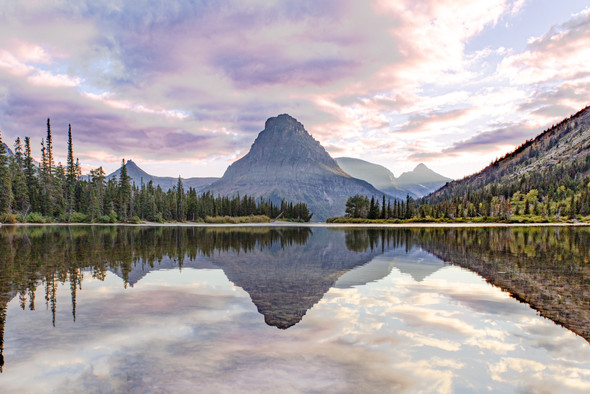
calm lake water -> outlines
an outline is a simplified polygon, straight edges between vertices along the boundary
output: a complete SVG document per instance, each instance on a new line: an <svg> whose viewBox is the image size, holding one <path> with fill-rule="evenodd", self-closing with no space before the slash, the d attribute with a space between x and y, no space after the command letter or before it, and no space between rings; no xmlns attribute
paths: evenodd
<svg viewBox="0 0 590 394"><path fill-rule="evenodd" d="M68 227L5 227L0 228L0 313L1 357L0 392L503 392L590 392L590 347L587 333L590 309L590 228L343 229L321 228L225 228L72 226ZM541 314L572 328L578 335Z"/></svg>

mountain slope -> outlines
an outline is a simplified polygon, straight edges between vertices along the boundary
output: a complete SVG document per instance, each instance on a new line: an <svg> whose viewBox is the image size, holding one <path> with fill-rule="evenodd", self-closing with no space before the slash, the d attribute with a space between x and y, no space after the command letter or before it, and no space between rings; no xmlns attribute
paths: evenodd
<svg viewBox="0 0 590 394"><path fill-rule="evenodd" d="M293 202L303 202L307 204L315 219L324 220L329 217L343 215L346 201L351 195L360 194L380 198L384 195L367 182L352 177L343 171L321 145L307 132L302 124L287 114L267 119L264 131L259 133L248 154L229 166L222 178L211 185L208 189L215 195L233 195L238 193L267 198L278 202L282 199Z"/></svg>
<svg viewBox="0 0 590 394"><path fill-rule="evenodd" d="M340 168L353 177L367 181L369 183L379 190L394 197L405 199L409 191L400 188L393 173L387 168L377 164L371 163L367 161L359 159L346 157L341 157L337 158L334 158ZM418 197L410 193L411 197Z"/></svg>
<svg viewBox="0 0 590 394"><path fill-rule="evenodd" d="M590 107L587 107L540 134L536 138L527 141L515 150L489 165L480 172L460 180L451 182L426 198L429 203L436 203L467 195L475 196L485 194L510 196L517 191L526 192L534 188L539 190L540 196L545 196L552 193L558 186L566 184L573 189L583 186L590 174Z"/></svg>
<svg viewBox="0 0 590 394"><path fill-rule="evenodd" d="M402 173L396 180L399 187L408 191L420 197L427 195L443 186L448 182L452 181L452 179L443 176L435 172L422 163L420 163L411 171Z"/></svg>
<svg viewBox="0 0 590 394"><path fill-rule="evenodd" d="M178 178L170 177L161 177L150 175L140 168L136 163L129 159L126 163L126 167L128 175L131 179L131 183L140 186L142 181L147 185L151 180L156 188L157 184L165 191L166 191L178 185ZM210 177L195 177L191 178L182 178L183 186L185 190L191 187L199 191L201 190L215 181L220 178ZM121 170L120 168L107 176L107 180L114 178L119 179Z"/></svg>

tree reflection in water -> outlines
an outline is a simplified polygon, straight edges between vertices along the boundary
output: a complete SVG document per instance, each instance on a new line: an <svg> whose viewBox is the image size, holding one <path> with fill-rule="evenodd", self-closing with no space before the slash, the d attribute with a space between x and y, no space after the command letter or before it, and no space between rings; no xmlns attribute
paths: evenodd
<svg viewBox="0 0 590 394"><path fill-rule="evenodd" d="M123 278L125 286L134 284L153 269L191 267L196 268L219 267L231 282L247 291L267 324L284 329L298 323L309 309L318 302L343 274L392 249L411 250L420 247L446 262L463 266L478 273L490 282L510 292L512 296L529 304L543 315L565 326L588 340L590 336L590 229L569 227L449 228L327 229L260 227L238 228L90 226L66 226L14 227L6 226L0 229L0 372L4 363L3 341L7 304L16 296L22 309L34 310L36 306L35 294L39 286L44 287L45 303L52 312L52 325L56 324L57 290L58 284L69 282L71 295L72 319L76 320L76 298L86 275L102 281L110 271Z"/></svg>

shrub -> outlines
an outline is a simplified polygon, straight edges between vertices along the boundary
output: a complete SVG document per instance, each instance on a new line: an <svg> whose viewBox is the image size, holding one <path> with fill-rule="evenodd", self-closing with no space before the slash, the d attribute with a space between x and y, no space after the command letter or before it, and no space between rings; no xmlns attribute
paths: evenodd
<svg viewBox="0 0 590 394"><path fill-rule="evenodd" d="M96 222L103 223L111 223L111 219L108 215L104 215L96 220L98 221Z"/></svg>
<svg viewBox="0 0 590 394"><path fill-rule="evenodd" d="M17 223L18 221L18 219L16 214L10 214L6 213L8 214L0 215L0 223L13 224Z"/></svg>
<svg viewBox="0 0 590 394"><path fill-rule="evenodd" d="M129 223L136 224L141 224L142 222L142 220L137 216L132 216L128 221Z"/></svg>
<svg viewBox="0 0 590 394"><path fill-rule="evenodd" d="M88 215L78 212L73 212L71 216L70 217L70 222L73 223L85 223L89 221L89 219Z"/></svg>
<svg viewBox="0 0 590 394"><path fill-rule="evenodd" d="M25 218L25 222L30 223L45 223L48 221L47 220L42 214L35 212L30 212Z"/></svg>

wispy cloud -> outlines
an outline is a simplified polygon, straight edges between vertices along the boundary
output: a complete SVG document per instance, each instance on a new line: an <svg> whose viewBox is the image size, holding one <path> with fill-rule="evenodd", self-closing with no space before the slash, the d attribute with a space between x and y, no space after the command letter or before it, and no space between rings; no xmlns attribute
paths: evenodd
<svg viewBox="0 0 590 394"><path fill-rule="evenodd" d="M178 160L214 156L220 159L204 167L182 168L183 175L200 174L221 175L229 159L247 150L267 118L285 112L297 117L316 138L336 153L373 160L399 173L414 166L416 160L432 157L435 169L457 177L480 169L498 149L521 143L500 130L496 137L491 136L496 124L507 123L532 133L531 127L543 128L585 106L590 88L590 53L585 41L589 34L589 12L579 0L560 5L571 10L572 17L547 23L543 34L532 35L524 49L515 48L503 33L491 45L470 47L474 39L488 31L504 31L530 13L529 3L519 0L467 1L373 1L366 4L352 1L295 2L265 1L170 1L163 4L147 1L133 2L58 1L38 3L0 1L0 122L7 139L26 135L41 137L45 118L50 117L58 124L73 123L81 155L102 145L115 156L137 155L136 161L170 157L168 143L194 141L176 146ZM480 159L461 162L484 137L488 142ZM445 151L450 155L447 165L436 161L431 153ZM522 22L519 29L538 32L538 26ZM420 151L406 151L406 147L425 147ZM105 165L114 169L120 160ZM126 142L139 137L136 145Z"/></svg>

